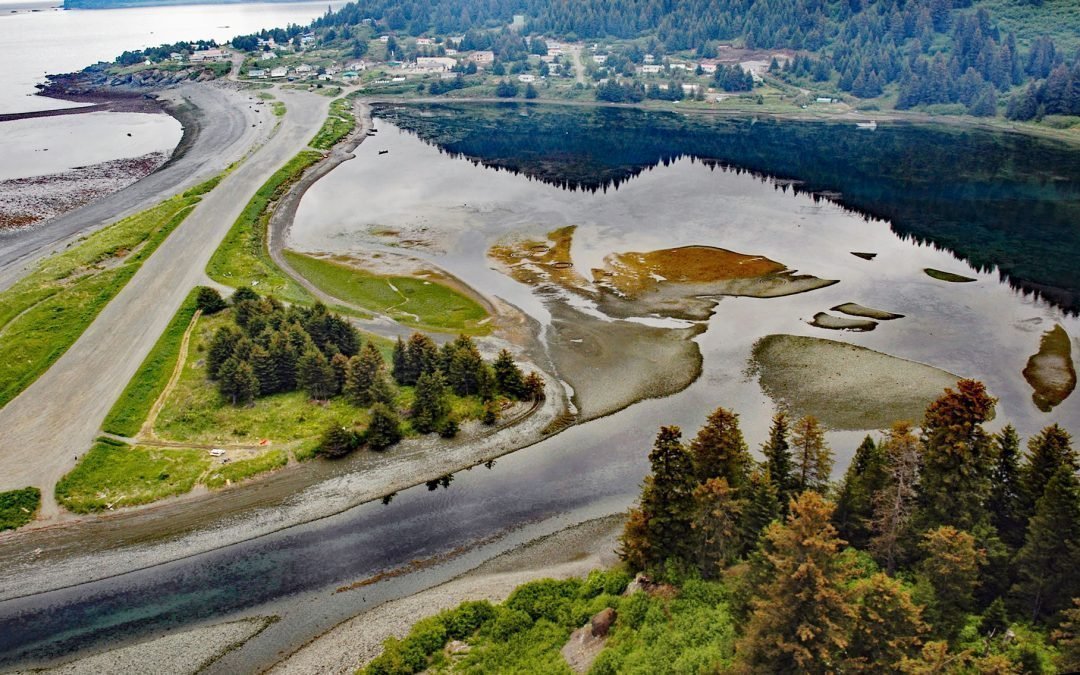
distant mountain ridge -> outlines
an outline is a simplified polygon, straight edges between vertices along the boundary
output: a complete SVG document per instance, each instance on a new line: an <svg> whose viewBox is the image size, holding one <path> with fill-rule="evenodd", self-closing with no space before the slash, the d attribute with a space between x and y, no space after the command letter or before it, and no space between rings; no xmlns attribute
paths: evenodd
<svg viewBox="0 0 1080 675"><path fill-rule="evenodd" d="M65 0L63 5L64 9L109 9L139 7L184 5L201 4L211 5L253 3L277 3L290 2L294 0Z"/></svg>

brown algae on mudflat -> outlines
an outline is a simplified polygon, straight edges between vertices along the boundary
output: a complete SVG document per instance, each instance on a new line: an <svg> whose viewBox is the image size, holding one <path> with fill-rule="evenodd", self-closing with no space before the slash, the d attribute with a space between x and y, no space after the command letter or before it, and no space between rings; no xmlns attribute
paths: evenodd
<svg viewBox="0 0 1080 675"><path fill-rule="evenodd" d="M1032 397L1034 403L1042 412L1049 412L1068 397L1075 388L1077 379L1071 354L1071 343L1069 335L1061 325L1057 324L1054 328L1043 334L1038 352L1030 357L1023 371L1023 376L1034 390Z"/></svg>

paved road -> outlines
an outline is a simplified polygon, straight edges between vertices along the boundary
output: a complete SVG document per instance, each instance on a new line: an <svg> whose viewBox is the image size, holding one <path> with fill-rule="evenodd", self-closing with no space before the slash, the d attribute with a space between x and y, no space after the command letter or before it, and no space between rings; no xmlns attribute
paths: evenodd
<svg viewBox="0 0 1080 675"><path fill-rule="evenodd" d="M24 275L29 265L41 257L61 248L63 243L74 236L96 229L154 205L162 200L208 179L242 157L256 144L266 138L274 122L268 105L256 106L254 94L206 84L191 84L167 91L161 97L177 102L186 101L188 109L190 145L179 158L169 162L160 170L122 190L53 219L34 229L0 234L0 290L8 287Z"/></svg>
<svg viewBox="0 0 1080 675"><path fill-rule="evenodd" d="M88 448L110 408L192 288L202 280L208 260L251 196L280 166L306 146L326 117L330 98L296 91L279 91L277 95L289 108L279 132L205 198L182 225L168 238L80 338L40 379L0 411L0 491L34 484L43 490L42 517L47 520L59 514L52 495L55 482L75 464L75 456Z"/></svg>

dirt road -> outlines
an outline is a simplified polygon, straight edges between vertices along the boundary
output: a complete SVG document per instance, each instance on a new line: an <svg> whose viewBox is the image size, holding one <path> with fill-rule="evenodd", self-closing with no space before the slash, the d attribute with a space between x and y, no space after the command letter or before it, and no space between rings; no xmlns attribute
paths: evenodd
<svg viewBox="0 0 1080 675"><path fill-rule="evenodd" d="M269 135L275 121L267 105L256 105L255 94L210 84L191 84L164 92L161 97L183 107L180 115L185 125L185 136L173 159L156 172L124 189L28 230L0 234L0 290L7 288L25 274L29 265L40 258L62 248L69 239L104 226L124 217L148 208L177 193L210 178L246 154Z"/></svg>
<svg viewBox="0 0 1080 675"><path fill-rule="evenodd" d="M296 91L280 91L276 93L289 109L278 132L202 201L180 227L162 245L71 348L43 376L0 411L0 490L33 485L42 488L42 517L49 520L59 512L52 495L55 482L74 465L76 456L88 448L108 411L192 288L204 278L206 263L251 196L283 164L306 146L326 117L330 98Z"/></svg>

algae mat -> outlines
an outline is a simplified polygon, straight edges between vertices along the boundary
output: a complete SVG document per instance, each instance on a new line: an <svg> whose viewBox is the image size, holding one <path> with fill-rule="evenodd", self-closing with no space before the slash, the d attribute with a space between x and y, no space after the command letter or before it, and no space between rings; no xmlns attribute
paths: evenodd
<svg viewBox="0 0 1080 675"><path fill-rule="evenodd" d="M946 387L953 387L960 377L937 368L842 342L817 338L781 334L765 336L755 343L751 359L751 373L756 374L763 389L779 406L798 416L812 414L832 430L864 430L888 428L894 421L904 419L919 423L928 404L940 396Z"/></svg>

